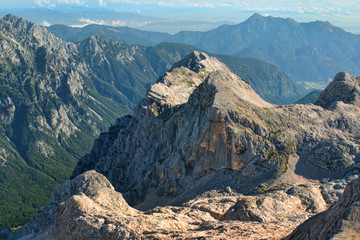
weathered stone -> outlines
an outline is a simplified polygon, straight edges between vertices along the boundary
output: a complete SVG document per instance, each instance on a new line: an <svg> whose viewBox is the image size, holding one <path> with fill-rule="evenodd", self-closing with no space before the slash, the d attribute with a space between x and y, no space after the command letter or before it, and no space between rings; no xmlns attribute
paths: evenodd
<svg viewBox="0 0 360 240"><path fill-rule="evenodd" d="M348 73L344 72L340 72L335 76L333 81L329 85L320 95L319 99L315 103L315 104L323 107L328 109L336 107L336 103L340 101L349 104L356 104L358 107L360 103L360 94L359 79L352 76Z"/></svg>
<svg viewBox="0 0 360 240"><path fill-rule="evenodd" d="M309 239L332 239L336 240L341 239L360 239L360 179L356 179L347 186L343 194L335 204L334 204L326 211L314 216L302 224L288 236L284 239L291 239L293 240L300 239L304 240Z"/></svg>
<svg viewBox="0 0 360 240"><path fill-rule="evenodd" d="M258 239L262 237L268 239L279 239L295 228L300 223L305 220L308 215L305 211L306 207L302 205L301 200L282 191L265 194L263 196L253 197L263 213L257 212L263 219L253 222L247 221L255 219L232 219L226 210L231 211L238 206L237 200L241 201L250 198L227 190L222 192L216 191L207 192L180 207L158 207L146 212L140 212L128 206L120 193L116 192L104 176L94 171L88 171L62 185L53 193L51 202L38 213L29 223L15 233L10 239L61 239L172 239L204 238L209 239ZM44 212L46 207L52 208L52 212ZM11 233L3 232L4 236ZM53 215L53 219L48 217Z"/></svg>

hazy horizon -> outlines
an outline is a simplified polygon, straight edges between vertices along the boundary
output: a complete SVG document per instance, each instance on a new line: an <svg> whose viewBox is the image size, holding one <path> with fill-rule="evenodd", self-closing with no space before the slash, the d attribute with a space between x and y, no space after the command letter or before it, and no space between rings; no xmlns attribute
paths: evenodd
<svg viewBox="0 0 360 240"><path fill-rule="evenodd" d="M195 21L200 22L220 22L239 23L245 20L253 14L258 13L264 16L291 18L299 22L308 22L317 20L328 21L332 24L353 33L360 34L360 1L349 0L343 1L327 1L323 0L317 1L312 0L306 1L286 1L277 0L270 2L264 0L252 1L238 1L234 0L218 1L213 0L194 2L187 0L168 1L120 0L93 0L89 1L81 0L21 0L8 1L0 0L0 10L3 15L7 12L15 14L24 11L33 11L41 9L52 10L62 13L79 13L83 11L93 11L93 15L80 16L81 14L68 23L61 22L54 17L43 15L33 16L36 22L43 25L63 24L77 26L84 26L91 23L118 26L122 26L139 27L143 25L161 22ZM133 17L143 17L142 21L137 22L125 21L123 15L117 20L115 16L110 20L96 15L96 11L107 11L119 14L129 13L134 14ZM205 26L199 26L199 30L205 30ZM182 27L186 30L186 25Z"/></svg>

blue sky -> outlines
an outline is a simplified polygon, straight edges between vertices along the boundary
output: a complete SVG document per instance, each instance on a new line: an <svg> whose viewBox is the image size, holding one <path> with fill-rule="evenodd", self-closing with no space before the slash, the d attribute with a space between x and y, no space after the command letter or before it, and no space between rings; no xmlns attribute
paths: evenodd
<svg viewBox="0 0 360 240"><path fill-rule="evenodd" d="M41 7L55 9L65 9L69 7L83 8L93 8L97 7L106 8L123 12L132 12L149 16L179 19L196 20L218 21L225 20L236 22L241 22L255 12L265 15L269 15L281 17L290 17L301 22L307 22L317 20L326 20L349 31L360 33L360 1L350 0L288 0L252 0L226 0L222 1L212 0L203 1L185 0L168 1L164 0L80 0L0 0L0 9L25 8L34 8Z"/></svg>

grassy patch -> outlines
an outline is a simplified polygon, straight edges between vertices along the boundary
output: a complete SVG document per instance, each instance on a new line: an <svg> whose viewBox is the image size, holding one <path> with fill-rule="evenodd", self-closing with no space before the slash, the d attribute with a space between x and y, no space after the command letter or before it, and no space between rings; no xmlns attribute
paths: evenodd
<svg viewBox="0 0 360 240"><path fill-rule="evenodd" d="M323 84L311 82L307 82L303 83L305 84L304 88L308 90L311 89L317 89L322 90L326 88L328 84L329 83L324 84L323 82Z"/></svg>

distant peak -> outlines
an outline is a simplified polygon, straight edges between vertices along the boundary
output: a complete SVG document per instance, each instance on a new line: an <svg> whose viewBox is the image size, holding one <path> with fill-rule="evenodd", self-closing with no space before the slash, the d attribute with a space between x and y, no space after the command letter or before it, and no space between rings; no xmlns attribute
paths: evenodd
<svg viewBox="0 0 360 240"><path fill-rule="evenodd" d="M255 13L248 19L260 19L261 18L262 20L263 16L257 13Z"/></svg>
<svg viewBox="0 0 360 240"><path fill-rule="evenodd" d="M264 20L264 17L261 15L257 13L254 14L245 21L247 22L262 21Z"/></svg>

